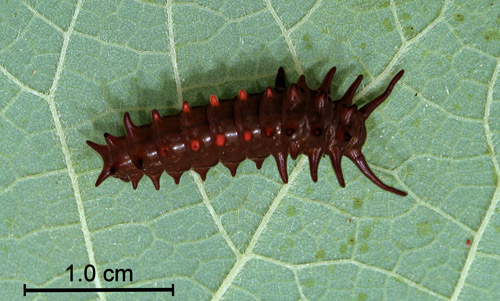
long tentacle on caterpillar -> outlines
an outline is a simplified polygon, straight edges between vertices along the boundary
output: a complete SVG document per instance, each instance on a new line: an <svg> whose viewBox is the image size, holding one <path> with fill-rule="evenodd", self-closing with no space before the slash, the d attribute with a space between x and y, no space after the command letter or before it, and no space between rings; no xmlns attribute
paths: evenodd
<svg viewBox="0 0 500 301"><path fill-rule="evenodd" d="M111 175L126 182L131 181L135 190L143 175L149 176L157 190L159 189L159 178L165 170L178 184L182 173L193 168L204 180L209 169L220 161L235 176L238 165L247 158L253 160L259 170L266 156L271 155L275 158L279 173L284 183L288 182L286 162L289 153L294 160L300 154L308 155L312 180L316 183L318 166L322 156L329 156L338 181L341 187L345 187L341 166L341 157L346 156L374 183L383 189L405 197L407 193L386 185L376 177L368 165L361 151L366 139L365 121L376 108L388 97L398 80L402 77L404 70L398 71L383 93L359 109L352 103L353 97L364 76L359 75L340 100L333 101L330 94L330 87L336 68L330 69L319 88L315 90L306 85L305 76L301 75L297 83L286 88L284 69L280 67L277 74L274 87L267 87L263 93L248 94L242 89L234 99L220 100L214 95L210 95L210 102L208 106L191 107L185 101L179 114L161 117L157 110L152 110L152 124L138 127L133 124L128 113L124 113L126 136L118 137L105 133L106 146L89 141L85 142L100 154L104 162L103 169L94 185L98 186Z"/></svg>

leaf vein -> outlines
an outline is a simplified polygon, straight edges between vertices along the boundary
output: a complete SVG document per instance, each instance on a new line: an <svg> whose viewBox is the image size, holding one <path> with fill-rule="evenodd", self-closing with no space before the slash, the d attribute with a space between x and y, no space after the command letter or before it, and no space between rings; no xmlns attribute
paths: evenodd
<svg viewBox="0 0 500 301"><path fill-rule="evenodd" d="M489 206L485 213L484 218L480 225L476 235L474 238L458 281L453 292L451 300L458 300L461 291L464 286L471 267L476 257L481 239L494 214L500 198L500 181L498 181L500 173L500 168L492 138L492 132L489 123L489 116L491 107L493 100L493 89L500 72L500 55L497 59L495 68L489 82L485 107L485 110L483 118L483 126L491 158L497 177L497 185Z"/></svg>
<svg viewBox="0 0 500 301"><path fill-rule="evenodd" d="M220 300L229 287L231 286L233 281L245 265L247 261L255 257L253 250L262 234L267 226L272 216L277 209L281 201L287 193L290 187L294 182L299 173L303 170L307 160L307 156L302 156L290 175L288 184L282 185L276 197L272 202L269 208L251 239L244 253L236 258L237 260L223 281L221 285L211 300Z"/></svg>
<svg viewBox="0 0 500 301"><path fill-rule="evenodd" d="M294 61L295 69L299 74L303 74L304 72L298 57L296 51L295 47L290 37L290 31L288 31L285 27L283 23L277 14L276 10L273 7L270 1L271 0L264 0L265 4L266 4L267 8L271 14L279 28L287 44L293 60Z"/></svg>
<svg viewBox="0 0 500 301"><path fill-rule="evenodd" d="M63 154L67 167L68 174L70 178L77 206L78 213L81 225L81 229L84 237L85 245L88 255L90 264L95 265L97 274L99 268L96 263L94 251L91 239L91 235L87 224L85 211L78 183L78 177L74 169L70 151L67 144L63 127L60 119L59 112L56 105L55 98L59 81L62 73L70 38L73 32L76 21L85 0L79 0L77 3L67 32L63 33L63 42L53 82L49 91L49 94L45 98L49 106L49 107L55 127L55 132L59 139ZM95 280L95 285L98 289L102 287L100 279L97 277ZM105 293L98 293L99 298L102 300L106 300Z"/></svg>
<svg viewBox="0 0 500 301"><path fill-rule="evenodd" d="M57 31L62 34L64 34L64 30L44 16L33 8L28 4L23 1L20 2L26 7L37 17L43 21L47 24L52 27Z"/></svg>
<svg viewBox="0 0 500 301"><path fill-rule="evenodd" d="M169 44L169 52L171 57L174 76L176 85L177 97L177 103L179 109L182 105L183 99L183 94L179 72L178 68L177 59L176 48L174 36L174 30L173 25L174 27L173 12L173 0L169 0L165 6L164 10L166 17L167 36Z"/></svg>
<svg viewBox="0 0 500 301"><path fill-rule="evenodd" d="M191 170L190 172L192 176L203 199L203 203L209 212L221 235L227 243L237 258L240 254L240 253L223 226L222 222L219 215L216 212L210 201L206 192L202 181L201 180L200 176Z"/></svg>

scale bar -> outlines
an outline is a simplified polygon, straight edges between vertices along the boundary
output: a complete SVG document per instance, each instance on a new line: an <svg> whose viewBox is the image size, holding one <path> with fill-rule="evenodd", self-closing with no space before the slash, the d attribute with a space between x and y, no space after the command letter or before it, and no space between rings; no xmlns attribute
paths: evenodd
<svg viewBox="0 0 500 301"><path fill-rule="evenodd" d="M23 286L23 296L26 296L27 293L60 293L67 292L71 293L86 292L171 292L171 295L174 296L174 284L170 287L164 288L160 288L156 287L152 288L144 288L140 287L134 288L27 288L25 283Z"/></svg>

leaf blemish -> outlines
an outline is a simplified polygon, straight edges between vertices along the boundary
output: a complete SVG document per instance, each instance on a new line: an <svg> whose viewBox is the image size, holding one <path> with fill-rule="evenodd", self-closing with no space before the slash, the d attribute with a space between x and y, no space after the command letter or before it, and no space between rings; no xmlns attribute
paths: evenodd
<svg viewBox="0 0 500 301"><path fill-rule="evenodd" d="M364 226L361 230L361 238L366 239L368 238L371 233L372 229L370 226Z"/></svg>
<svg viewBox="0 0 500 301"><path fill-rule="evenodd" d="M286 212L287 216L291 217L292 216L296 216L297 214L297 210L295 206L290 205L290 206L287 207Z"/></svg>
<svg viewBox="0 0 500 301"><path fill-rule="evenodd" d="M463 22L465 20L465 16L459 13L458 13L454 15L454 20L458 22Z"/></svg>
<svg viewBox="0 0 500 301"><path fill-rule="evenodd" d="M323 250L318 250L318 251L315 256L317 259L323 259L325 256L325 251Z"/></svg>
<svg viewBox="0 0 500 301"><path fill-rule="evenodd" d="M369 247L367 243L361 243L359 249L360 252L363 253L367 253L369 251Z"/></svg>
<svg viewBox="0 0 500 301"><path fill-rule="evenodd" d="M362 200L358 198L354 198L353 203L353 209L358 209L362 207L363 203L363 201Z"/></svg>

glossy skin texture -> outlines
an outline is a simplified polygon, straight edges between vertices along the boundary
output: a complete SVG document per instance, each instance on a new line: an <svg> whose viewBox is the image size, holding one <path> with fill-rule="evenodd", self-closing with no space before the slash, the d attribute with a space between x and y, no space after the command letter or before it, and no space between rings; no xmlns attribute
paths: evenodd
<svg viewBox="0 0 500 301"><path fill-rule="evenodd" d="M247 158L254 160L259 170L266 156L271 155L275 158L280 175L284 183L288 182L286 162L289 153L294 160L300 154L308 155L312 180L317 182L317 171L321 156L329 155L340 186L345 187L341 166L341 157L346 156L352 160L365 176L381 188L402 196L407 193L385 185L373 173L367 164L361 150L366 140L365 120L389 95L404 71L399 71L391 81L383 94L374 99L360 109L352 103L353 96L362 80L362 74L356 79L341 99L333 101L330 95L331 81L336 70L334 66L326 75L320 87L316 90L308 88L303 74L296 84L286 87L284 69L279 68L274 87L267 87L263 93L247 94L244 90L240 90L236 99L220 100L214 95L210 96L210 105L191 108L187 102L183 103L182 109L178 114L161 117L155 109L152 113L152 124L138 127L133 124L128 113L123 116L127 136L117 137L108 134L104 134L107 145L100 145L87 140L88 145L100 154L104 162L103 169L96 182L96 187L111 175L126 182L131 181L134 189L143 175L148 176L159 190L159 178L164 171L174 178L176 184L184 172L191 169L195 170L204 180L209 169L220 162L227 167L234 177L238 164Z"/></svg>

